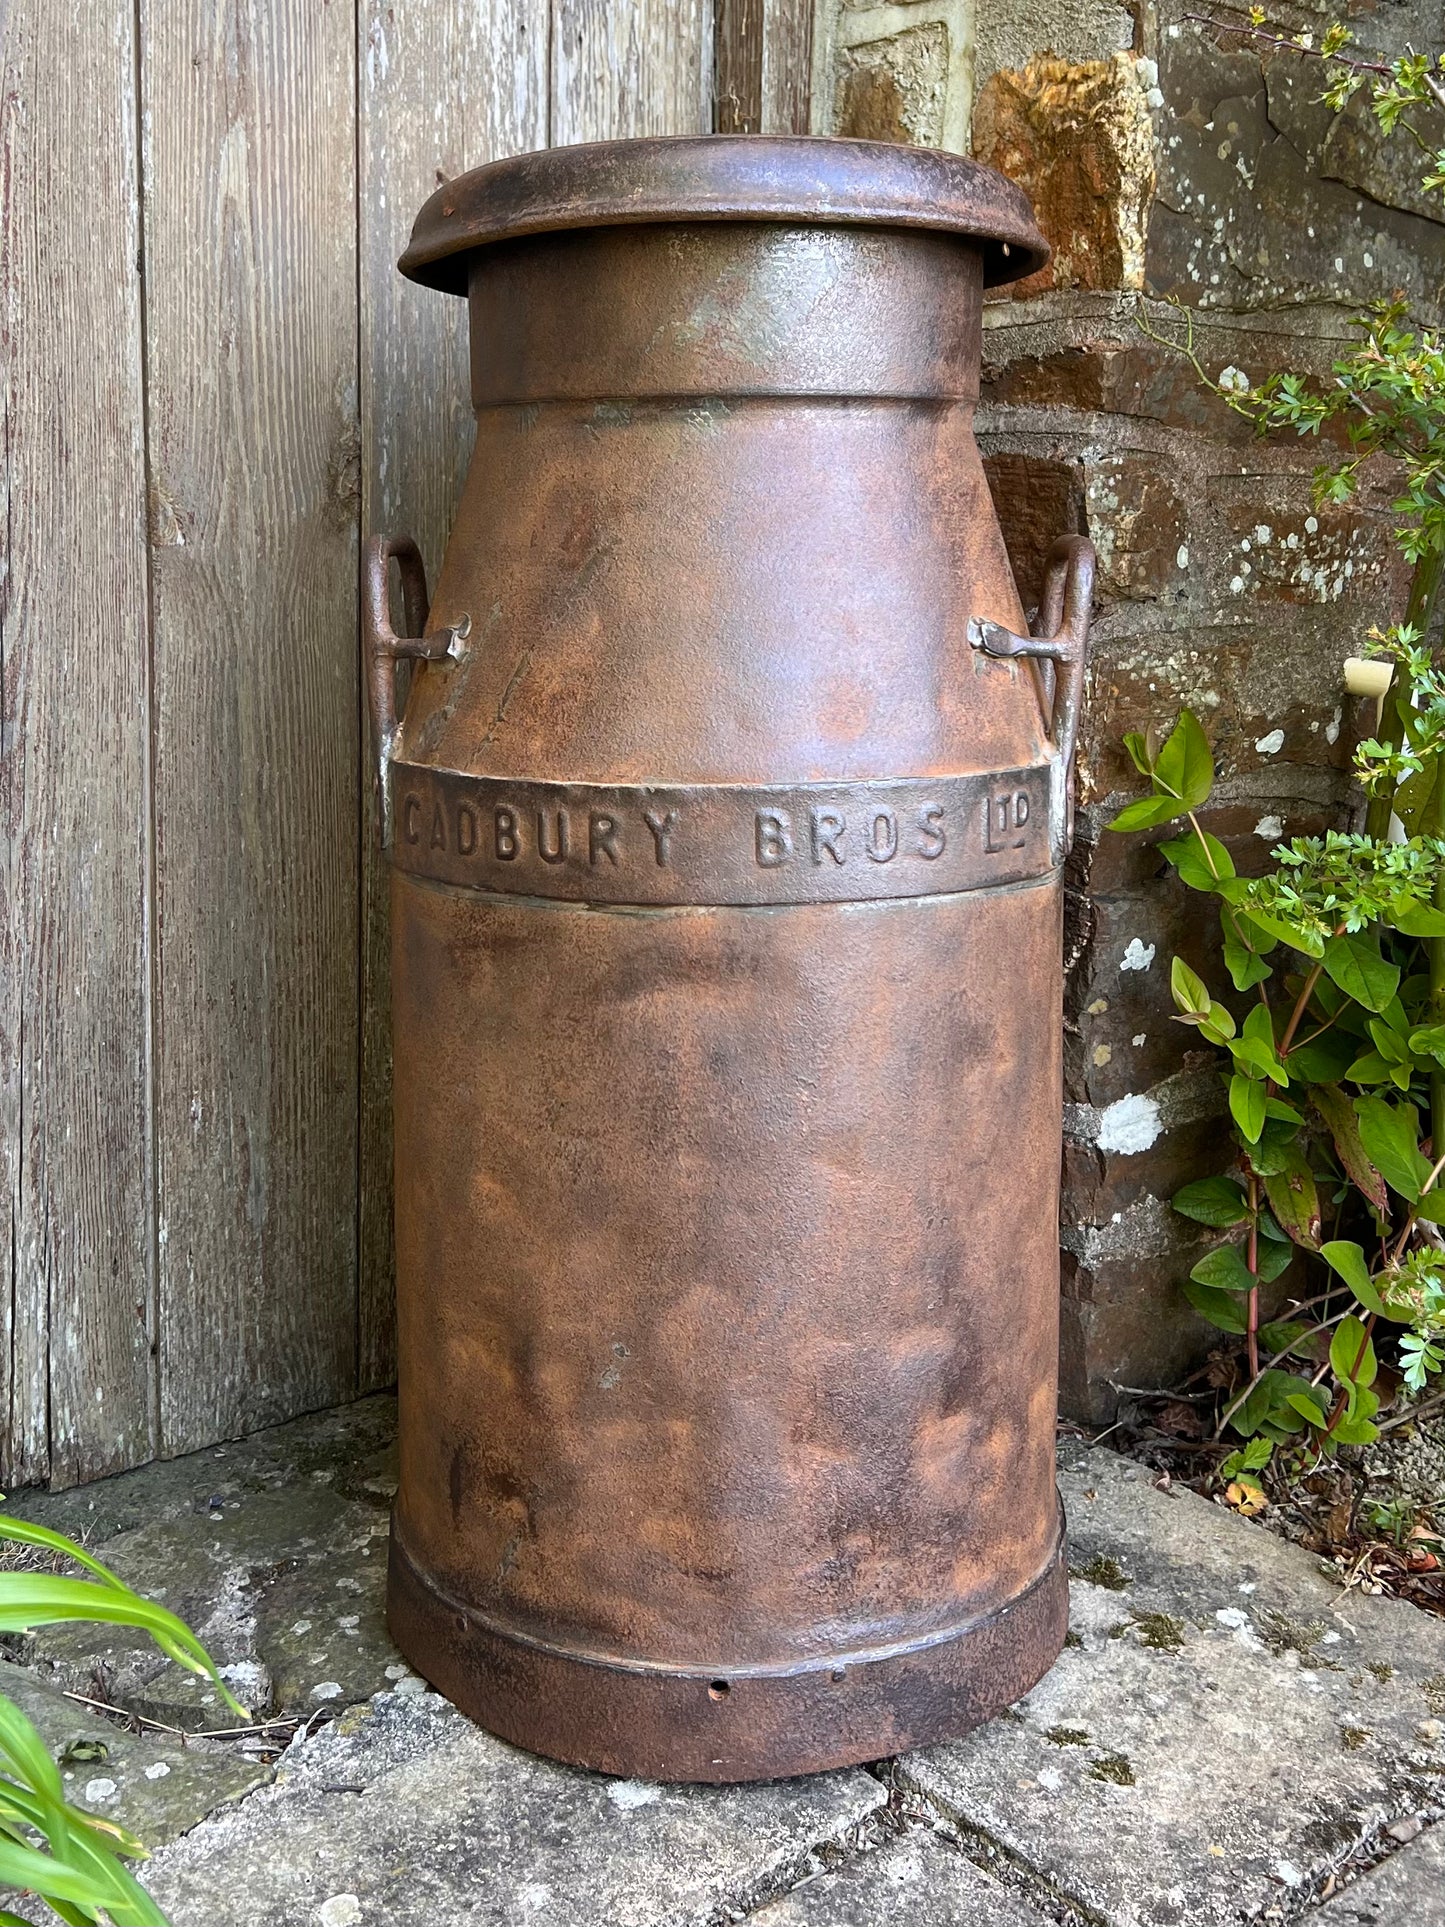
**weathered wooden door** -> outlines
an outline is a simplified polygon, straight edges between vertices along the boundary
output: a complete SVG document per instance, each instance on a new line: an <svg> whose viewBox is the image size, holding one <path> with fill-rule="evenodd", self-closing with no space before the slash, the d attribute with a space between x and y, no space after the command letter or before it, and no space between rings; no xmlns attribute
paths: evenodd
<svg viewBox="0 0 1445 1927"><path fill-rule="evenodd" d="M381 908L357 662L357 557L362 530L406 525L436 565L469 444L462 306L403 284L393 269L414 211L439 180L512 150L630 134L807 127L811 0L168 0L10 0L0 45L0 282L5 515L0 534L0 1352L0 1479L69 1482L189 1449L370 1389L391 1379L388 1089Z"/></svg>

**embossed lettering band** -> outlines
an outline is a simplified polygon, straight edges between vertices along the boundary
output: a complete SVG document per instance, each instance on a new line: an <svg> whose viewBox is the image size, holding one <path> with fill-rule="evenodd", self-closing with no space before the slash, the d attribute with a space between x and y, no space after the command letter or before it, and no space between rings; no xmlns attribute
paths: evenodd
<svg viewBox="0 0 1445 1927"><path fill-rule="evenodd" d="M492 892L633 905L762 905L904 898L980 889L1044 875L1053 867L1049 817L1050 773L1046 766L959 776L773 787L567 784L503 780L396 762L391 767L394 864L406 873Z"/></svg>

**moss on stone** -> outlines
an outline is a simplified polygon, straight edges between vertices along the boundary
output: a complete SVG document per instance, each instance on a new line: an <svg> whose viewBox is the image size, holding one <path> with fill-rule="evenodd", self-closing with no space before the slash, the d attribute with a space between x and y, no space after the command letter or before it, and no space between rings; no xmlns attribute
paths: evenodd
<svg viewBox="0 0 1445 1927"><path fill-rule="evenodd" d="M1317 1620L1297 1621L1278 1611L1264 1611L1259 1614L1257 1621L1261 1635L1270 1650L1281 1655L1291 1650L1308 1660L1327 1629L1325 1622Z"/></svg>
<svg viewBox="0 0 1445 1927"><path fill-rule="evenodd" d="M1381 1660L1376 1660L1368 1663L1367 1669L1381 1685L1387 1683L1394 1678L1396 1669L1391 1663Z"/></svg>
<svg viewBox="0 0 1445 1927"><path fill-rule="evenodd" d="M1059 1725L1047 1729L1046 1738L1052 1743L1059 1746L1088 1746L1091 1742L1089 1733L1083 1728Z"/></svg>
<svg viewBox="0 0 1445 1927"><path fill-rule="evenodd" d="M1091 1777L1125 1787L1135 1786L1136 1780L1132 1767L1126 1756L1116 1752L1108 1752L1090 1763L1089 1772Z"/></svg>
<svg viewBox="0 0 1445 1927"><path fill-rule="evenodd" d="M1131 1576L1126 1574L1113 1558L1101 1554L1093 1557L1081 1565L1070 1567L1070 1579L1087 1583L1115 1592L1126 1590L1131 1582Z"/></svg>
<svg viewBox="0 0 1445 1927"><path fill-rule="evenodd" d="M1083 1647L1084 1641L1081 1635L1071 1629L1066 1631L1063 1644L1066 1649L1077 1649Z"/></svg>
<svg viewBox="0 0 1445 1927"><path fill-rule="evenodd" d="M1185 1621L1177 1616L1160 1612L1134 1614L1134 1624L1138 1627L1140 1643L1153 1650L1174 1653L1182 1649L1186 1630Z"/></svg>
<svg viewBox="0 0 1445 1927"><path fill-rule="evenodd" d="M1370 1736L1367 1730L1353 1726L1346 1726L1341 1729L1341 1742L1346 1751L1359 1750L1368 1740Z"/></svg>

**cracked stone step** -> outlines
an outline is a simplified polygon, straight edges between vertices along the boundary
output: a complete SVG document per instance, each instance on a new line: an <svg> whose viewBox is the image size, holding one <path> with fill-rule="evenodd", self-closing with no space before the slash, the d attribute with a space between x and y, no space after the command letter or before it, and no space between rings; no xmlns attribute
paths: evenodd
<svg viewBox="0 0 1445 1927"><path fill-rule="evenodd" d="M727 1790L609 1780L535 1758L488 1736L432 1693L382 1695L287 1750L273 1783L155 1856L145 1881L176 1927L452 1927L709 1927L718 1919L741 1916L809 1872L817 1847L842 1846L887 1801L887 1789L862 1770Z"/></svg>
<svg viewBox="0 0 1445 1927"><path fill-rule="evenodd" d="M819 1874L749 1917L749 1927L1048 1927L1048 1920L967 1859L957 1848L922 1830Z"/></svg>
<svg viewBox="0 0 1445 1927"><path fill-rule="evenodd" d="M900 1760L895 1777L956 1823L972 1852L1022 1869L1108 1927L1233 1927L1241 1918L1290 1919L1352 1848L1438 1798L1445 1767L1445 1624L1399 1602L1344 1594L1318 1559L1186 1491L1158 1491L1145 1469L1098 1449L1064 1453L1060 1478L1070 1522L1073 1581L1070 1643L1052 1672L1014 1710L966 1739Z"/></svg>
<svg viewBox="0 0 1445 1927"><path fill-rule="evenodd" d="M149 1845L158 1846L177 1837L210 1814L270 1781L273 1769L229 1744L199 1742L188 1745L159 1736L135 1735L103 1715L84 1708L12 1663L0 1660L0 1695L14 1702L29 1719L60 1766L68 1800L130 1830Z"/></svg>
<svg viewBox="0 0 1445 1927"><path fill-rule="evenodd" d="M1445 1823L1439 1823L1325 1905L1312 1919L1313 1927L1445 1927Z"/></svg>
<svg viewBox="0 0 1445 1927"><path fill-rule="evenodd" d="M383 1396L277 1428L251 1439L57 1494L20 1493L14 1511L81 1540L131 1584L174 1609L198 1630L237 1696L255 1712L306 1716L329 1704L348 1705L386 1688L404 1671L385 1631L384 1592L389 1501L395 1487L393 1464L394 1401ZM92 1691L97 1668L117 1706L192 1731L230 1721L213 1687L165 1659L147 1637L128 1628L43 1628L22 1649L23 1660L40 1677L71 1690Z"/></svg>

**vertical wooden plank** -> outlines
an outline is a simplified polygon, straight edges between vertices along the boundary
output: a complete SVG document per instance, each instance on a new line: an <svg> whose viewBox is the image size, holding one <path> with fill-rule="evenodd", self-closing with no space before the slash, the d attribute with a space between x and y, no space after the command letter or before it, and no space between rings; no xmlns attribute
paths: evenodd
<svg viewBox="0 0 1445 1927"><path fill-rule="evenodd" d="M814 0L715 0L713 127L719 133L806 134L810 130L811 66Z"/></svg>
<svg viewBox="0 0 1445 1927"><path fill-rule="evenodd" d="M771 134L804 134L810 133L814 0L763 0L760 131Z"/></svg>
<svg viewBox="0 0 1445 1927"><path fill-rule="evenodd" d="M354 9L339 0L139 0L146 143L144 198L156 719L157 1064L162 1446L171 1455L346 1397L355 1389L358 962L357 353Z"/></svg>
<svg viewBox="0 0 1445 1927"><path fill-rule="evenodd" d="M764 0L716 0L714 28L714 80L713 129L721 134L754 134L762 132L764 32Z"/></svg>
<svg viewBox="0 0 1445 1927"><path fill-rule="evenodd" d="M712 124L713 20L708 0L552 0L552 142L556 144L651 135L709 132Z"/></svg>
<svg viewBox="0 0 1445 1927"><path fill-rule="evenodd" d="M491 159L546 145L548 115L547 0L429 0L405 8L364 0L360 10L359 116L363 527L369 532L407 532L417 537L434 583L474 438L468 383L466 302L404 282L394 268L417 210L441 182ZM358 1373L363 1391L390 1383L395 1377L387 887L376 831L371 746L364 727L362 841L363 899Z"/></svg>
<svg viewBox="0 0 1445 1927"><path fill-rule="evenodd" d="M92 1477L149 1457L152 1442L151 1225L147 1099L147 606L134 35L130 0L12 0L3 23L0 105L0 271L4 519L0 524L0 1245L8 1382L0 1410L0 1473L7 1483Z"/></svg>

